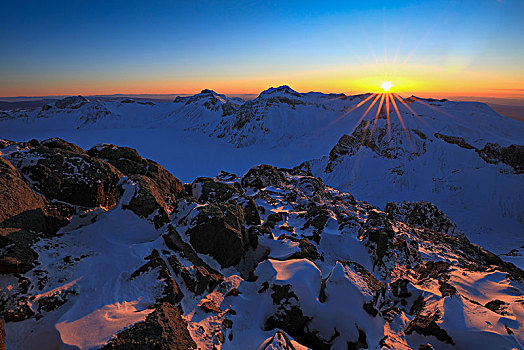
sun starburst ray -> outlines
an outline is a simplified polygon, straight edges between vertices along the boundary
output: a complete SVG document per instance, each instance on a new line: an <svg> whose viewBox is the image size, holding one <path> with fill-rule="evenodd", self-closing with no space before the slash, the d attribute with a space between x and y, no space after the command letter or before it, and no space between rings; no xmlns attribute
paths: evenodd
<svg viewBox="0 0 524 350"><path fill-rule="evenodd" d="M372 128L370 133L370 137L369 138L368 143L371 142L372 137L374 132L379 115L382 109L383 104L386 94L381 94L381 96L379 104L376 115L375 116Z"/></svg>
<svg viewBox="0 0 524 350"><path fill-rule="evenodd" d="M397 116L400 122L408 140L410 143L411 145L411 141L409 133L406 127L402 117L400 113L397 105L395 101L395 95L392 95L391 99L395 112L396 110Z"/></svg>
<svg viewBox="0 0 524 350"><path fill-rule="evenodd" d="M380 96L379 94L375 94L375 98L370 105L366 110L361 117L357 122L351 131L350 134L352 134L364 119L369 112L375 104L379 98Z"/></svg>

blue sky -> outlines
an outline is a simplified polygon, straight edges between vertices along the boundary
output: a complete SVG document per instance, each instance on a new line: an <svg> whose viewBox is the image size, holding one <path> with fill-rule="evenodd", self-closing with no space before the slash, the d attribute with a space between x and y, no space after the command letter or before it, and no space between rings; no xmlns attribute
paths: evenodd
<svg viewBox="0 0 524 350"><path fill-rule="evenodd" d="M206 86L227 92L255 92L272 84L291 83L303 89L359 90L366 87L366 80L389 78L406 79L405 87L428 90L428 81L435 80L436 91L469 80L486 90L492 85L499 89L518 89L524 78L524 1L491 1L322 1L209 1L181 2L156 1L152 2L126 1L34 1L5 3L0 18L0 38L3 48L0 57L0 95L135 92L152 93L194 92Z"/></svg>

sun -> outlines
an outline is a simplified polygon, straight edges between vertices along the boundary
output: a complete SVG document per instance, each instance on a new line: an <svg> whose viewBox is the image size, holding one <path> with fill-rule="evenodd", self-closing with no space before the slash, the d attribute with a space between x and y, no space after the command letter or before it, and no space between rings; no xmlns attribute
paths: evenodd
<svg viewBox="0 0 524 350"><path fill-rule="evenodd" d="M382 81L381 88L385 91L389 91L393 86L392 82L388 81L384 81L383 83Z"/></svg>

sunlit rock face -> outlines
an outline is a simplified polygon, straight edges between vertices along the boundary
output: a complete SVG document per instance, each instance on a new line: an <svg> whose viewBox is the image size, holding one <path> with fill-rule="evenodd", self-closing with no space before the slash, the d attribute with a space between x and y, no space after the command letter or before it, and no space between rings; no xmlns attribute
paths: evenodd
<svg viewBox="0 0 524 350"><path fill-rule="evenodd" d="M304 167L285 169L267 165L256 166L241 176L221 171L215 178L199 178L185 185L157 163L143 158L135 150L106 144L85 152L76 145L59 139L23 143L2 141L0 164L1 203L0 306L7 349L29 349L61 347L120 349L253 349L341 349L383 348L398 349L461 348L495 349L518 348L524 339L524 311L522 305L524 272L498 256L470 242L444 210L427 201L390 203L384 211L351 194L328 186ZM57 185L52 188L43 183L44 179L53 178ZM286 88L273 93L292 95ZM0 321L0 346L3 335Z"/></svg>

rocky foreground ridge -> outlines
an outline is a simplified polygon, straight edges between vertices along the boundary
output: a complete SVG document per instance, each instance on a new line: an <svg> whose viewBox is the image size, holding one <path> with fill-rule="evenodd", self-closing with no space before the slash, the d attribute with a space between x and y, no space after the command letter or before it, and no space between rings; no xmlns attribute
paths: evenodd
<svg viewBox="0 0 524 350"><path fill-rule="evenodd" d="M316 349L519 349L524 342L524 272L470 241L440 209L428 202L388 203L384 211L328 186L302 168L280 169L264 164L253 168L241 177L223 171L214 178L198 178L186 185L154 161L142 158L134 149L105 144L86 150L56 137L48 140L23 142L0 140L0 346L9 349L77 348L128 349L302 349L306 347Z"/></svg>

